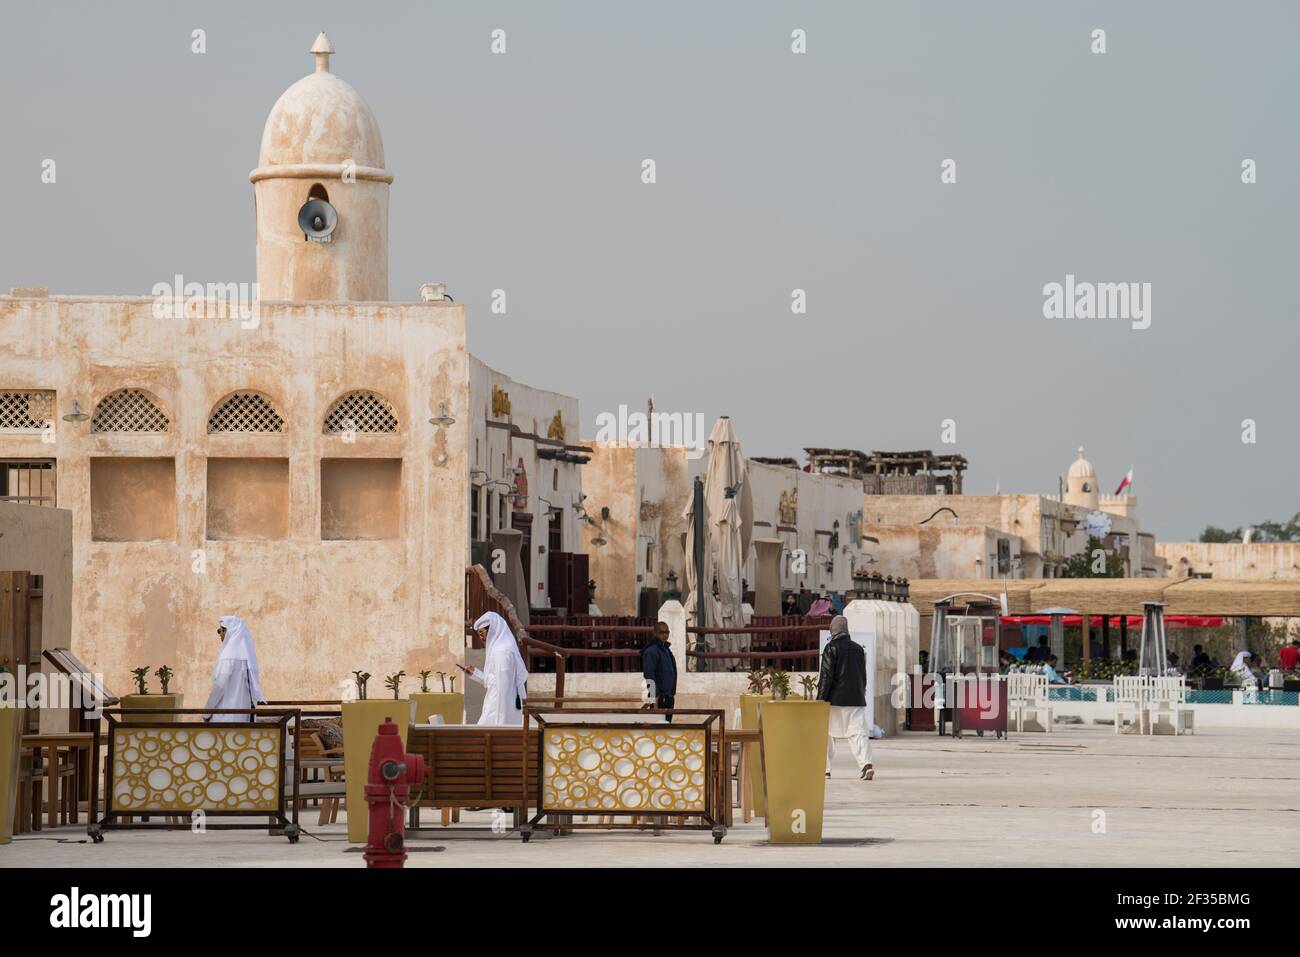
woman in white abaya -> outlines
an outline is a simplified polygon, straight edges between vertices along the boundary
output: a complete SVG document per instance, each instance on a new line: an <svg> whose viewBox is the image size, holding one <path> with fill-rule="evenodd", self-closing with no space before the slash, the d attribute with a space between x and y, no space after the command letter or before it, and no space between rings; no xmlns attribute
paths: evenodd
<svg viewBox="0 0 1300 957"><path fill-rule="evenodd" d="M484 668L459 666L468 678L482 684L486 690L482 711L478 725L522 725L522 706L526 696L527 667L518 649L517 640L503 618L495 612L487 612L475 622L474 629L486 638Z"/></svg>
<svg viewBox="0 0 1300 957"><path fill-rule="evenodd" d="M265 700L261 689L259 667L251 633L242 619L235 616L221 617L217 631L222 641L222 647L214 668L212 690L205 707L221 709L236 708L249 708ZM219 723L247 722L252 720L252 715L228 714L208 714L204 720Z"/></svg>

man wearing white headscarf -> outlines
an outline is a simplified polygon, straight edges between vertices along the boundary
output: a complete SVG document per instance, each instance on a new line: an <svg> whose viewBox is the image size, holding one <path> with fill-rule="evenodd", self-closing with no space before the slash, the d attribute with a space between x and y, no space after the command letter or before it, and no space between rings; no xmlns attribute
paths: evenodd
<svg viewBox="0 0 1300 957"><path fill-rule="evenodd" d="M220 617L217 632L223 644L214 668L212 690L205 707L218 709L251 708L257 703L265 701L260 684L260 672L251 633L242 619L235 616ZM226 714L210 714L204 717L206 721L221 723L247 722L252 720L252 715Z"/></svg>
<svg viewBox="0 0 1300 957"><path fill-rule="evenodd" d="M484 668L457 666L471 679L483 685L486 690L479 725L522 725L522 708L526 695L527 668L518 648L517 640L503 618L495 612L487 612L475 622L474 628L485 640L485 655Z"/></svg>

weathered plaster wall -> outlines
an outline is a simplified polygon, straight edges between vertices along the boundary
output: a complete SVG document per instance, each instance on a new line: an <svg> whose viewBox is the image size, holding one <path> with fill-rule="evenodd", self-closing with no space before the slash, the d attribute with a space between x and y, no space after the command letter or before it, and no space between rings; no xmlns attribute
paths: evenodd
<svg viewBox="0 0 1300 957"><path fill-rule="evenodd" d="M1300 579L1300 543L1251 543L1157 542L1154 547L1157 555L1168 563L1168 577L1184 578L1196 574L1207 574L1215 578L1247 580L1252 579Z"/></svg>
<svg viewBox="0 0 1300 957"><path fill-rule="evenodd" d="M1009 541L1012 560L1020 556L1020 539L985 526L941 527L910 525L867 525L864 530L866 535L879 539L879 544L867 543L866 549L878 559L872 570L897 577L939 579L1005 577L1019 577L1018 571L1012 575L997 574L996 561L998 542L1002 538Z"/></svg>
<svg viewBox="0 0 1300 957"><path fill-rule="evenodd" d="M55 443L45 445L39 435L0 434L0 456L57 458L58 505L72 511L75 588L72 612L72 648L114 686L126 686L131 667L169 663L189 701L204 700L217 647L216 620L223 613L244 616L257 640L264 687L270 698L334 697L352 669L363 668L378 676L400 669L445 668L461 657L468 476L465 416L469 395L463 307L449 302L377 303L262 303L258 327L248 330L209 303L217 318L196 318L194 304L183 319L155 319L149 298L0 298L0 388L56 389L58 413L67 413L74 398L88 411L109 392L134 385L157 395L172 421L166 434L91 434L89 423L56 422ZM168 541L96 542L91 539L91 457L171 458L175 460L176 532ZM206 538L208 457L287 458L290 483L288 535L281 541L213 541ZM401 459L400 537L373 541L322 541L320 461L345 457ZM206 422L213 405L235 389L257 389L273 399L287 424L283 434L207 435ZM401 426L397 434L323 435L322 420L334 399L353 389L371 389L391 401ZM429 424L441 399L459 422L448 430Z"/></svg>
<svg viewBox="0 0 1300 957"><path fill-rule="evenodd" d="M690 503L692 488L688 450L683 447L637 448L635 457L638 506L638 543L636 549L636 586L663 590L667 588L665 578L670 569L676 574L678 590L685 587L685 568L684 537L687 529L684 514ZM651 553L652 560L647 564L647 550Z"/></svg>
<svg viewBox="0 0 1300 957"><path fill-rule="evenodd" d="M854 539L851 523L862 519L863 493L861 480L824 473L809 473L798 469L752 461L747 463L753 500L754 538L779 538L788 550L802 549L806 556L806 573L797 574L787 556L782 563L782 585L784 589L843 592L853 588L853 565L861 561L863 550ZM796 521L792 531L784 527L779 508L781 494L790 491L797 491ZM752 588L756 580L755 559L752 550L746 561L746 578ZM829 537L826 532L838 532L838 546L832 550ZM833 558L833 570L827 573L823 563L829 558Z"/></svg>
<svg viewBox="0 0 1300 957"><path fill-rule="evenodd" d="M641 588L668 588L665 579L669 568L676 573L679 589L685 588L685 560L682 542L687 527L683 516L692 492L687 448L679 447L644 447L621 445L598 445L587 441L595 450L582 478L587 512L599 525L582 528L583 549L590 557L591 576L598 582L597 605L607 615L637 615ZM591 544L598 534L608 542L603 547ZM610 508L609 518L601 520L602 507ZM652 560L647 564L647 550Z"/></svg>
<svg viewBox="0 0 1300 957"><path fill-rule="evenodd" d="M581 529L582 549L588 554L590 575L597 582L596 603L604 615L635 615L638 606L637 565L638 518L637 447L589 444L594 447L591 460L584 468L583 487L587 497L584 504L588 513L601 527L586 525ZM602 547L591 544L598 533L607 542ZM601 521L602 508L609 508L609 517Z"/></svg>
<svg viewBox="0 0 1300 957"><path fill-rule="evenodd" d="M69 647L72 633L73 583L73 517L70 510L0 502L0 571L24 571L43 576L41 648Z"/></svg>

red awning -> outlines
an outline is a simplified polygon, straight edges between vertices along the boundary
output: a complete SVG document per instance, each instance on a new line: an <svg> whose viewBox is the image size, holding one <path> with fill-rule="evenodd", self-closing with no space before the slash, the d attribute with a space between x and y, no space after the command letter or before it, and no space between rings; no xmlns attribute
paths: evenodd
<svg viewBox="0 0 1300 957"><path fill-rule="evenodd" d="M1165 615L1166 627L1199 628L1217 628L1224 624L1224 616L1171 615ZM1005 624L1027 625L1034 624L1050 624L1052 616L1042 615L1015 615L1001 617L1001 622ZM1078 615L1061 616L1065 626L1077 627L1081 625L1082 616ZM1140 628L1143 621L1142 616L1129 615L1126 622L1130 628ZM1090 618L1090 626L1100 627L1104 616L1093 614ZM1111 626L1118 628L1121 620L1120 616L1112 616L1109 620Z"/></svg>

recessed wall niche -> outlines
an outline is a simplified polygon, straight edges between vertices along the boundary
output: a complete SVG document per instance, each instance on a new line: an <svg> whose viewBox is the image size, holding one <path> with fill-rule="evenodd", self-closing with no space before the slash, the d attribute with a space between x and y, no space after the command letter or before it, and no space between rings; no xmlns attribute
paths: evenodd
<svg viewBox="0 0 1300 957"><path fill-rule="evenodd" d="M369 540L400 538L401 484L402 460L387 458L326 458L321 460L321 539L326 540Z"/></svg>
<svg viewBox="0 0 1300 957"><path fill-rule="evenodd" d="M90 460L91 522L93 540L111 542L176 540L176 488L174 458L122 457L95 457Z"/></svg>
<svg viewBox="0 0 1300 957"><path fill-rule="evenodd" d="M286 458L209 458L207 465L207 509L206 536L208 540L279 540L288 537L289 517L289 464Z"/></svg>

